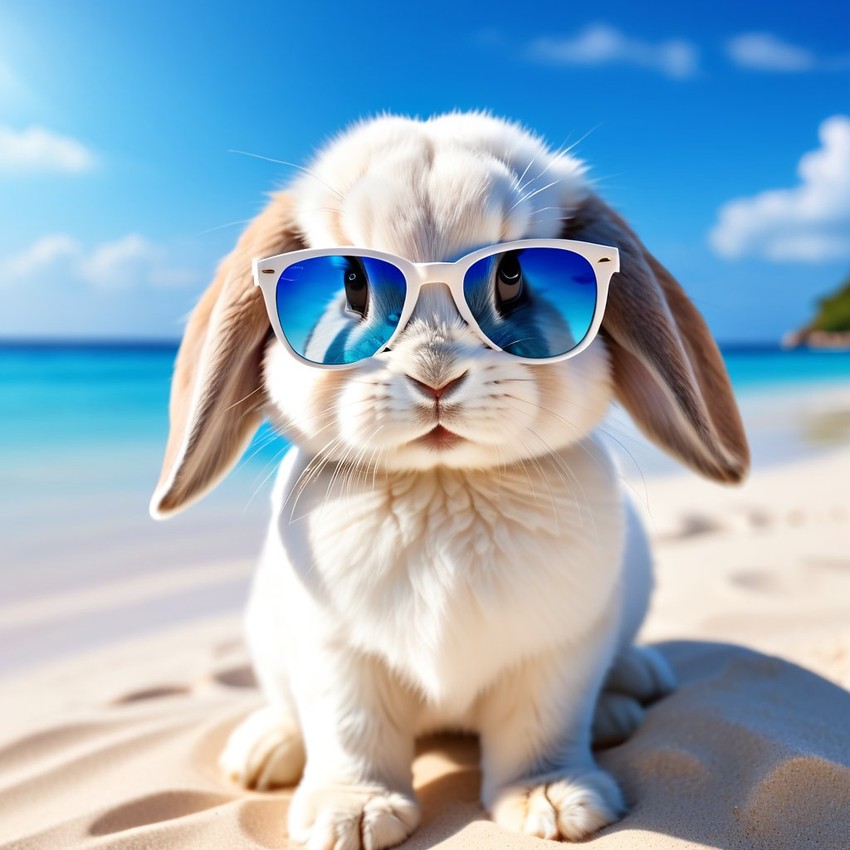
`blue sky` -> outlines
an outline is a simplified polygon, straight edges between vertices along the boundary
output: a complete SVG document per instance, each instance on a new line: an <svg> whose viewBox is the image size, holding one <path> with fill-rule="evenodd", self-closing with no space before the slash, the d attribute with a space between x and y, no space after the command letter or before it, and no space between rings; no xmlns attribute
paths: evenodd
<svg viewBox="0 0 850 850"><path fill-rule="evenodd" d="M302 163L320 143L357 118L384 111L423 115L454 109L485 109L522 121L556 145L577 142L576 154L588 161L601 193L629 219L652 251L677 275L722 341L770 341L806 319L817 296L835 287L850 271L850 6L843 0L801 4L718 2L707 4L609 2L596 7L558 2L383 4L254 2L183 5L158 0L61 4L33 0L0 10L0 337L178 338L186 314L266 192L288 181L291 169L230 152L236 150Z"/></svg>

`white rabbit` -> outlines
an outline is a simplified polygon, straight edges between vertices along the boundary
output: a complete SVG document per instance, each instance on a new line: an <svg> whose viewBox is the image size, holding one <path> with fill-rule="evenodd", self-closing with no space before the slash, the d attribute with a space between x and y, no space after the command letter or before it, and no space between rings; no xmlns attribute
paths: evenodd
<svg viewBox="0 0 850 850"><path fill-rule="evenodd" d="M597 767L591 753L591 724L605 676L610 677L595 719L600 737L626 735L641 718L641 702L670 690L672 679L662 657L631 645L648 606L652 571L645 538L595 429L616 397L649 437L708 478L739 481L748 468L748 449L721 357L698 313L669 273L649 254L626 224L593 193L576 158L555 152L518 126L482 114L451 114L424 121L387 117L360 124L334 141L290 190L277 194L245 232L192 315L177 360L171 399L171 430L162 476L150 509L165 518L203 496L236 462L264 415L292 441L273 492L273 518L247 612L247 635L257 676L268 703L235 730L220 761L228 775L249 787L300 783L289 810L289 834L315 848L383 848L410 835L420 818L410 779L414 738L432 729L470 730L481 737L484 807L505 827L548 838L579 840L621 815L623 800L614 779ZM445 286L424 288L412 318L391 349L344 370L320 370L296 359L273 337L260 292L252 285L251 259L303 248L349 245L386 251L416 262L449 260L480 246L528 237L569 238L619 247L622 272L613 278L601 333L583 353L562 362L529 365L489 347L463 322ZM423 434L445 422L457 437L439 446L423 444ZM423 385L442 390L441 404Z"/></svg>

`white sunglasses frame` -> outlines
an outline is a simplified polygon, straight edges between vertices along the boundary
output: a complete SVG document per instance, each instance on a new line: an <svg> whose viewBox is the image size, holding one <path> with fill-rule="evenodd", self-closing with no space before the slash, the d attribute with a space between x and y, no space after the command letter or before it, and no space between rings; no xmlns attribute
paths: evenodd
<svg viewBox="0 0 850 850"><path fill-rule="evenodd" d="M347 256L384 260L402 271L407 286L404 303L398 325L390 338L372 357L390 348L397 337L402 333L414 311L421 290L425 285L439 284L447 286L457 309L464 321L490 349L502 351L481 329L468 306L463 291L464 275L474 263L484 258L526 248L555 248L574 252L587 259L595 272L597 291L596 305L590 328L577 346L562 354L544 358L528 358L504 352L521 363L536 364L558 362L575 356L587 348L596 336L601 326L612 276L619 271L619 250L614 247L572 240L556 239L523 239L484 247L450 262L416 263L393 254L349 245L324 248L300 250L254 260L252 266L255 285L261 289L270 322L277 338L292 356L300 361L320 369L346 369L354 367L369 357L343 364L325 364L310 360L295 351L282 329L276 303L276 289L280 276L286 268L299 261L326 256Z"/></svg>

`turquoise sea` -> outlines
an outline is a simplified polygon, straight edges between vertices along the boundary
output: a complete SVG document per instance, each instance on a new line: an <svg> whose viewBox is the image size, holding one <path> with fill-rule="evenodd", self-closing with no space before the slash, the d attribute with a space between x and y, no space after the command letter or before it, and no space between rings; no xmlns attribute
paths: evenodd
<svg viewBox="0 0 850 850"><path fill-rule="evenodd" d="M45 599L59 611L65 599L74 600L65 616L38 614L27 627L0 623L0 676L82 649L92 649L160 628L227 614L236 617L243 606L249 578L264 535L271 481L286 445L264 428L239 465L213 493L175 519L159 524L148 517L147 504L159 472L167 431L167 405L175 345L0 344L0 603L13 611L31 611ZM724 351L749 434L756 468L850 443L850 353L737 348ZM603 426L612 449L620 455L624 475L633 478L682 469L640 437L623 412L615 410ZM235 565L238 575L211 583L201 579L188 591L167 590L176 578L186 585L195 572L216 564ZM128 596L121 588L136 581L155 581L162 589L154 603ZM116 601L86 613L79 600L95 589Z"/></svg>
<svg viewBox="0 0 850 850"><path fill-rule="evenodd" d="M5 484L37 468L53 475L53 485L86 486L96 481L64 481L63 476L85 475L84 462L91 464L86 470L95 478L121 480L123 462L148 464L150 483L155 480L167 432L167 408L170 377L177 346L173 344L0 344L0 470ZM742 402L783 393L797 394L850 385L850 352L837 352L734 347L723 352L735 390ZM264 428L240 465L260 473L279 455L283 445Z"/></svg>

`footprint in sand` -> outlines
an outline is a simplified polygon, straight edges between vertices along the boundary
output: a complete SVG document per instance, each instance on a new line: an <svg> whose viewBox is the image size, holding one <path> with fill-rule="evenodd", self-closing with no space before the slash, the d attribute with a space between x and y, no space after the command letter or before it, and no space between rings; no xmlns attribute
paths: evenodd
<svg viewBox="0 0 850 850"><path fill-rule="evenodd" d="M225 686L237 688L253 688L257 687L257 681L250 665L240 665L240 666L222 670L215 672L212 677L213 681Z"/></svg>
<svg viewBox="0 0 850 850"><path fill-rule="evenodd" d="M109 835L138 827L176 819L220 806L230 802L237 797L205 792L183 791L169 791L143 797L108 811L90 825L89 834L95 836Z"/></svg>
<svg viewBox="0 0 850 850"><path fill-rule="evenodd" d="M113 700L110 704L116 706L130 704L143 701L169 697L189 695L192 691L191 687L179 685L164 685L160 686L155 686L132 692L121 696Z"/></svg>
<svg viewBox="0 0 850 850"><path fill-rule="evenodd" d="M809 558L804 561L804 565L823 570L843 572L850 572L850 559L846 558L837 558L820 557L816 558Z"/></svg>
<svg viewBox="0 0 850 850"><path fill-rule="evenodd" d="M734 573L729 576L730 583L747 590L759 592L781 592L786 590L782 581L777 578L778 577L767 570L752 569L750 570L741 570Z"/></svg>

